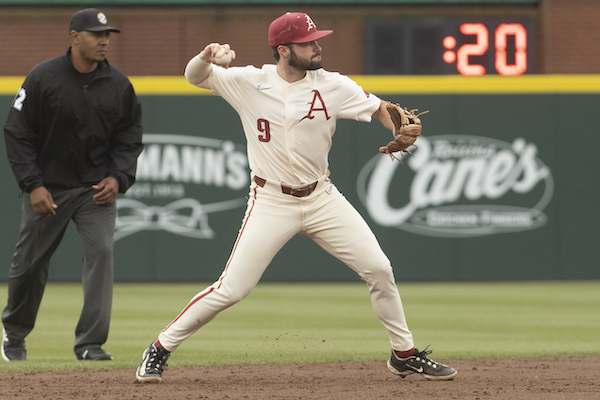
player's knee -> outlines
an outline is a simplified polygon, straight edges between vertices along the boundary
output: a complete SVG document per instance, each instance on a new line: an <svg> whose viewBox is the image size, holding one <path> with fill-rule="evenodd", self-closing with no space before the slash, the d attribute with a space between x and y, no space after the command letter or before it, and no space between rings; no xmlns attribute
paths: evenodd
<svg viewBox="0 0 600 400"><path fill-rule="evenodd" d="M361 276L364 281L371 282L375 282L383 280L386 281L393 279L393 269L391 264L389 260L386 256L375 259L365 268L363 268Z"/></svg>
<svg viewBox="0 0 600 400"><path fill-rule="evenodd" d="M242 300L250 293L254 286L244 285L235 285L235 287L228 285L223 285L222 290L224 297L228 299L229 305L232 305Z"/></svg>

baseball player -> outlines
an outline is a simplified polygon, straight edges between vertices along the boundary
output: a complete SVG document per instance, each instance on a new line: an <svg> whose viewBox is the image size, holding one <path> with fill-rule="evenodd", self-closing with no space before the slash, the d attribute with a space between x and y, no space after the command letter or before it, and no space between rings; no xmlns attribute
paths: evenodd
<svg viewBox="0 0 600 400"><path fill-rule="evenodd" d="M301 13L287 13L271 22L268 32L268 41L273 50L276 65L232 67L228 64L216 65L221 60L235 59L235 51L226 44L211 43L188 62L184 75L191 84L208 89L225 99L239 113L246 137L249 164L252 178L247 206L240 231L222 275L215 283L196 295L176 318L159 334L157 339L143 352L143 359L136 373L137 380L143 382L161 382L166 361L182 342L210 321L220 312L241 300L250 293L277 252L296 234L305 235L350 267L367 283L375 313L388 332L393 351L387 365L391 372L401 376L416 373L433 380L452 380L457 370L427 358L431 351L416 350L406 320L390 262L380 247L376 238L364 220L330 180L328 168L328 155L338 119L352 119L369 122L374 117L390 130L394 128L386 107L388 103L365 91L346 76L324 70L320 47L316 41L330 34L332 30L319 30L308 15Z"/></svg>

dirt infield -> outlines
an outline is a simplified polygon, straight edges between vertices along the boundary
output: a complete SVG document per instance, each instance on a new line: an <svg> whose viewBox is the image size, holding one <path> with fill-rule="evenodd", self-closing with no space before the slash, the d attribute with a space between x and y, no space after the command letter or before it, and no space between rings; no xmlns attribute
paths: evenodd
<svg viewBox="0 0 600 400"><path fill-rule="evenodd" d="M384 362L286 365L230 366L182 368L167 368L163 376L165 381L160 384L140 384L135 381L134 370L10 373L0 373L0 399L47 399L58 400L87 399L153 399L170 400L193 399L236 399L249 400L276 399L295 400L408 399L412 400L453 399L463 400L514 399L524 400L535 399L551 400L560 399L600 399L600 357L584 358L519 359L501 360L468 360L442 361L456 368L459 373L454 381L446 382L425 381L421 376L412 375L403 379L388 372Z"/></svg>

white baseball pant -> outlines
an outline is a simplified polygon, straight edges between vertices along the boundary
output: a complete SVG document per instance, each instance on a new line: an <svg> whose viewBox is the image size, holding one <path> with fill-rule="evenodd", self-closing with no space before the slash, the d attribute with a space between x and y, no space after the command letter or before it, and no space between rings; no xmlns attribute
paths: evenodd
<svg viewBox="0 0 600 400"><path fill-rule="evenodd" d="M252 180L246 213L234 247L222 275L215 283L196 295L178 316L159 335L160 342L168 351L173 351L186 339L214 318L218 313L243 299L256 286L265 270L279 250L296 234L302 234L310 238L324 249L354 270L367 284L375 313L388 332L392 349L402 351L408 350L414 347L411 333L408 328L402 304L395 281L391 265L370 228L358 212L327 178L323 176L312 193L305 197L297 197L283 193L280 184L267 181L262 187Z"/></svg>

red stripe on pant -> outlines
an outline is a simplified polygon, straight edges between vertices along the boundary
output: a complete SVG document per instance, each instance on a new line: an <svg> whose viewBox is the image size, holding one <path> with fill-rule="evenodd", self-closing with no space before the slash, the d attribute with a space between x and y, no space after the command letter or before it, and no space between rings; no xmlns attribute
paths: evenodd
<svg viewBox="0 0 600 400"><path fill-rule="evenodd" d="M164 332L168 329L191 307L199 301L211 293L216 289L220 288L222 284L223 279L226 277L229 266L237 248L238 242L244 231L247 223L251 215L255 203L253 202L252 206L248 212L248 216L244 222L233 249L224 271L222 275L219 280L219 284L217 287L211 286L209 290L193 299L175 319L166 327L161 331ZM254 200L256 200L256 194L257 192L255 187L254 192Z"/></svg>

